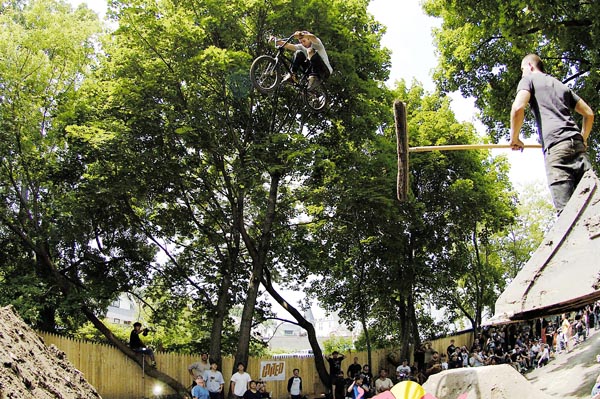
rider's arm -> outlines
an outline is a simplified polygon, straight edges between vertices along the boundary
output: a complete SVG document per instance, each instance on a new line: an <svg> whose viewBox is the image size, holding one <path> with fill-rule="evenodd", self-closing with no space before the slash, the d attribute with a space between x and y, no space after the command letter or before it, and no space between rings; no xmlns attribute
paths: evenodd
<svg viewBox="0 0 600 399"><path fill-rule="evenodd" d="M305 37L311 41L311 43L317 43L318 41L318 39L314 34L309 32L310 31L296 31L294 35L297 40L300 36L304 36Z"/></svg>
<svg viewBox="0 0 600 399"><path fill-rule="evenodd" d="M284 47L288 50L292 51L296 51L296 47L294 44L290 43L286 43ZM274 40L276 45L279 46L286 42L284 41L286 40L276 39L276 38L272 36L272 40Z"/></svg>

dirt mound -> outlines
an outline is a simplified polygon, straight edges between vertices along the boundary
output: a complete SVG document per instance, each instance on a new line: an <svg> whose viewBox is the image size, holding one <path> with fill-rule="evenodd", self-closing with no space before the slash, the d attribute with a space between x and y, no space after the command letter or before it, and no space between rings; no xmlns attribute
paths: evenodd
<svg viewBox="0 0 600 399"><path fill-rule="evenodd" d="M525 375L531 384L547 394L556 398L567 399L583 398L589 399L593 387L597 377L600 373L600 364L595 357L600 354L600 335L597 330L591 329L591 336L584 342L575 346L573 350L569 353L562 353L553 358L547 366L533 370Z"/></svg>
<svg viewBox="0 0 600 399"><path fill-rule="evenodd" d="M54 346L46 347L42 339L17 315L12 306L0 308L0 399L15 398L60 399L96 399L101 397L96 391L84 378L81 372L75 369L66 358L65 354Z"/></svg>
<svg viewBox="0 0 600 399"><path fill-rule="evenodd" d="M467 399L507 399L524 398L551 399L552 397L543 392L539 388L535 387L510 365L498 365L493 366L453 369L431 376L423 386L426 391L440 399L456 399L461 393L467 393Z"/></svg>

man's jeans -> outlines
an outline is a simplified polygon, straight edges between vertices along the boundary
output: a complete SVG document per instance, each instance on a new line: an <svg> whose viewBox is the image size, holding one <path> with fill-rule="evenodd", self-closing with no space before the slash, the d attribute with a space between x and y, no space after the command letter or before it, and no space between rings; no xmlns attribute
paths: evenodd
<svg viewBox="0 0 600 399"><path fill-rule="evenodd" d="M556 143L556 144L546 150L545 157L546 174L550 190L555 207L559 213L563 210L584 174L588 170L592 167L583 142L579 136Z"/></svg>

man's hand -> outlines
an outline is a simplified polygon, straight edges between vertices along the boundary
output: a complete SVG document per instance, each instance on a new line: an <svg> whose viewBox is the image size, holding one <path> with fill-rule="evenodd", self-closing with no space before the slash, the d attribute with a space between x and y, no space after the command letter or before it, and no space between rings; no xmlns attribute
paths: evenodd
<svg viewBox="0 0 600 399"><path fill-rule="evenodd" d="M512 150L515 151L519 150L522 151L523 151L524 147L524 143L518 138L514 139L512 139L509 144L510 145Z"/></svg>

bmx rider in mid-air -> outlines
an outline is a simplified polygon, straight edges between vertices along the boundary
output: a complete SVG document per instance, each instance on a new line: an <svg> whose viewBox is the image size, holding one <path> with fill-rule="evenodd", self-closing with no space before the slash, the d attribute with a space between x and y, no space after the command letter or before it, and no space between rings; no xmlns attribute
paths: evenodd
<svg viewBox="0 0 600 399"><path fill-rule="evenodd" d="M299 42L299 44L294 44L288 43L284 45L286 49L295 52L292 62L291 71L284 76L282 82L291 81L297 82L296 72L300 69L309 73L308 84L308 90L312 90L329 77L333 70L331 66L324 46L321 40L313 34L307 31L295 31L294 36ZM278 40L276 44L280 45L284 41Z"/></svg>

